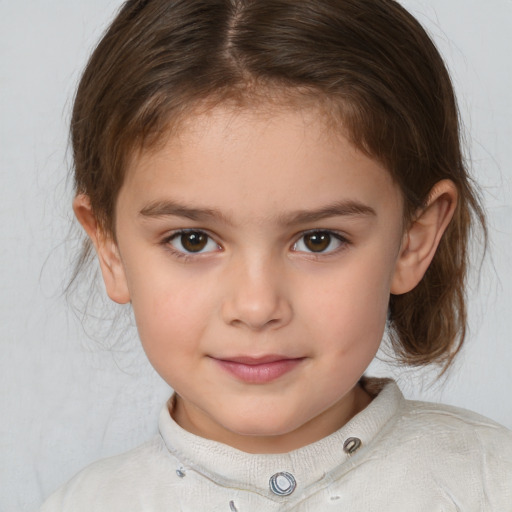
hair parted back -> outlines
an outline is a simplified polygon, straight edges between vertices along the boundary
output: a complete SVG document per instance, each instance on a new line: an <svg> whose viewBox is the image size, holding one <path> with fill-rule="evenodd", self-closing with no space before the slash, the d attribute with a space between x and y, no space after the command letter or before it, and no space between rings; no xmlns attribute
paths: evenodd
<svg viewBox="0 0 512 512"><path fill-rule="evenodd" d="M94 214L105 233L115 238L115 205L129 159L137 150L149 148L201 102L244 101L271 98L274 93L280 98L308 99L329 105L331 113L357 148L384 164L402 190L406 206L406 223L426 202L433 185L444 178L454 181L460 195L455 215L422 282L411 292L390 298L389 334L398 357L407 364L420 365L435 362L448 366L464 341L466 320L465 293L469 233L475 219L485 229L484 216L468 176L461 151L458 112L450 78L440 55L421 25L394 0L130 0L125 3L90 58L78 87L72 116L71 135L74 157L76 194L88 194Z"/></svg>

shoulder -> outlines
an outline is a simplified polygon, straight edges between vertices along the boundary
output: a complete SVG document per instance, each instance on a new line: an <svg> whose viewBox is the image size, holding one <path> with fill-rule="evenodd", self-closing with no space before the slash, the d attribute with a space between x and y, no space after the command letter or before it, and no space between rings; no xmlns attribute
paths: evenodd
<svg viewBox="0 0 512 512"><path fill-rule="evenodd" d="M440 489L445 489L459 496L460 501L470 500L474 503L481 503L484 510L506 510L500 507L512 504L512 431L487 418L473 412L451 406L415 401L404 400L397 413L396 422L383 438L383 445L391 458L395 458L396 462L410 467L414 460L414 470L421 481L430 481Z"/></svg>
<svg viewBox="0 0 512 512"><path fill-rule="evenodd" d="M425 443L442 444L443 439L453 443L455 439L463 438L479 444L483 444L487 447L499 446L506 452L512 450L512 431L490 419L469 410L449 405L405 399L395 381L389 379L365 378L362 386L375 398L368 408L368 416L374 422L385 416L390 419L380 433L385 437L393 439L399 443L414 442L420 447Z"/></svg>
<svg viewBox="0 0 512 512"><path fill-rule="evenodd" d="M506 451L512 449L512 431L488 418L468 410L452 406L418 401L404 400L400 409L397 427L402 428L409 433L426 431L430 434L426 438L439 440L464 437L463 438L483 445L483 448L495 446L499 446Z"/></svg>
<svg viewBox="0 0 512 512"><path fill-rule="evenodd" d="M160 480L176 468L160 436L156 437L137 448L125 453L98 461L85 468L50 497L43 505L40 512L62 512L66 511L78 512L94 510L100 512L111 512L119 510L129 510L134 505L134 501L145 501L144 492L152 493Z"/></svg>
<svg viewBox="0 0 512 512"><path fill-rule="evenodd" d="M388 488L401 489L382 510L405 510L405 503L415 502L417 510L462 510L470 512L512 511L512 431L478 414L456 407L405 399L394 381L379 381L374 379L369 382L375 386L375 399L368 407L368 421L377 422L384 417L386 421L375 436L360 453L361 482L376 482L376 495L384 482ZM355 464L358 460L357 455L352 459Z"/></svg>

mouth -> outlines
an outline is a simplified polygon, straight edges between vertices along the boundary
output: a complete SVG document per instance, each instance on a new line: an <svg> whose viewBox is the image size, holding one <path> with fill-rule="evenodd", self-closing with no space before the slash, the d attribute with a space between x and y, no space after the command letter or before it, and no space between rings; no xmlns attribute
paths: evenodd
<svg viewBox="0 0 512 512"><path fill-rule="evenodd" d="M241 356L225 358L213 358L214 361L225 371L240 381L251 384L265 384L273 381L292 371L303 362L306 358L291 358L281 355L267 355L261 357Z"/></svg>

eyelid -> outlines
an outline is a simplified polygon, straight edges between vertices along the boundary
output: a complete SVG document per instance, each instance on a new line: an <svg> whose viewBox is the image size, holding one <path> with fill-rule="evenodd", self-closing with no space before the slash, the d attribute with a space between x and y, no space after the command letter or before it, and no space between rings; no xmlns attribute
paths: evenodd
<svg viewBox="0 0 512 512"><path fill-rule="evenodd" d="M162 243L169 251L173 252L176 256L188 258L194 257L198 257L210 254L222 249L222 247L216 240L207 230L198 228L181 228L183 229L178 229L168 234L163 238ZM206 251L202 250L195 252L193 251L181 250L175 247L172 243L172 241L187 233L197 233L205 235L208 239L207 244L213 242L216 246L217 250L215 249Z"/></svg>
<svg viewBox="0 0 512 512"><path fill-rule="evenodd" d="M321 257L322 256L329 256L337 253L341 250L347 247L346 246L351 244L351 243L347 236L335 230L329 229L314 228L301 232L297 237L296 235L295 240L292 245L292 251L299 253L307 254L309 256ZM303 238L308 235L316 233L321 234L327 234L338 241L340 245L337 247L328 251L324 251L300 250L294 248L299 242Z"/></svg>
<svg viewBox="0 0 512 512"><path fill-rule="evenodd" d="M223 247L209 231L201 228L181 228L165 235L161 242L165 247L177 257L191 259L189 258L202 257L223 250ZM291 248L292 252L305 254L311 257L326 257L333 255L345 248L352 243L345 234L332 229L313 228L301 232L295 236ZM203 234L209 239L207 243L213 242L217 248L206 251L202 250L195 252L193 251L181 250L175 247L171 242L180 236L189 233L198 233ZM315 233L328 235L334 239L339 243L338 247L325 251L302 250L295 248L301 239L310 234L315 234Z"/></svg>

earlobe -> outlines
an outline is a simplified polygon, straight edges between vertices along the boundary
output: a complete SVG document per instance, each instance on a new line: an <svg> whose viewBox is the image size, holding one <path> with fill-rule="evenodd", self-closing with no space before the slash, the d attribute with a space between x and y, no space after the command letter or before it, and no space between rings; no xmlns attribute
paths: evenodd
<svg viewBox="0 0 512 512"><path fill-rule="evenodd" d="M432 188L426 206L421 209L411 223L404 235L391 286L391 293L396 295L409 292L420 282L428 268L434 256L440 241L453 216L456 207L458 194L455 184L449 180L442 180Z"/></svg>
<svg viewBox="0 0 512 512"><path fill-rule="evenodd" d="M73 209L77 219L84 229L94 245L99 261L101 270L107 293L112 300L121 304L130 302L130 297L124 268L117 245L111 236L105 233L100 227L92 210L91 204L88 196L84 194L78 194L73 201Z"/></svg>

